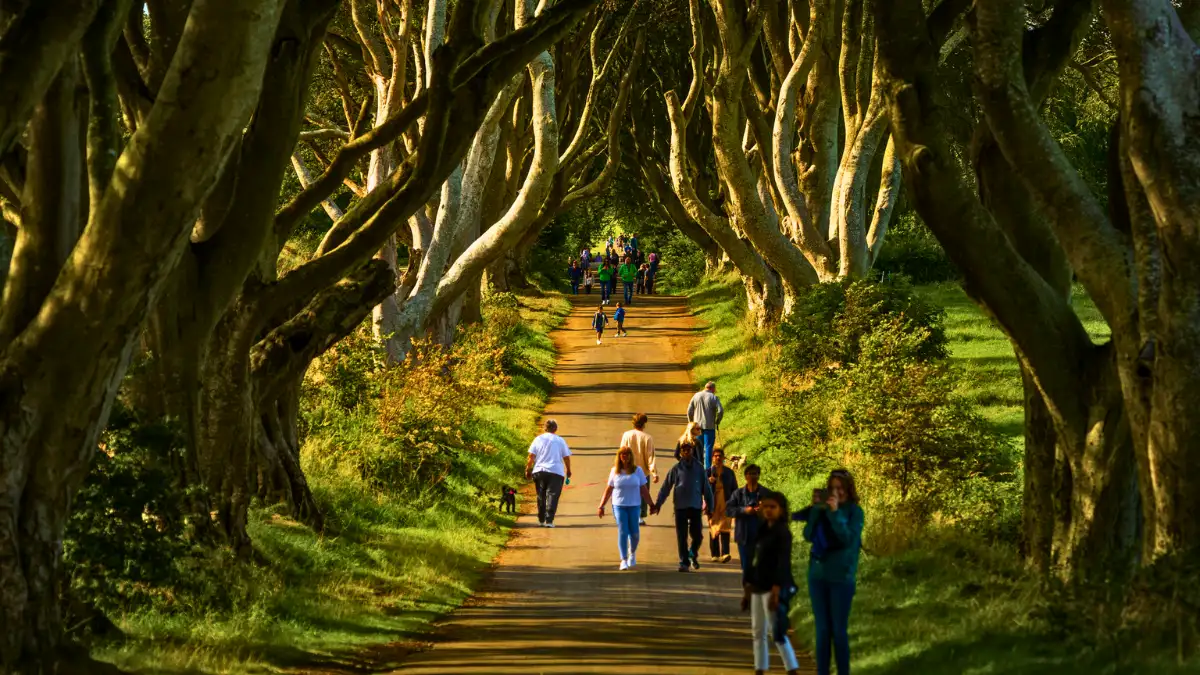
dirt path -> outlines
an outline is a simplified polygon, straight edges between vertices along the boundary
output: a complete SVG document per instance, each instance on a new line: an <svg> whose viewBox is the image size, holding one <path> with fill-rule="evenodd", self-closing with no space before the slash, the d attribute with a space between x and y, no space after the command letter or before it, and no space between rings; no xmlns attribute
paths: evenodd
<svg viewBox="0 0 1200 675"><path fill-rule="evenodd" d="M522 516L488 587L442 623L433 649L413 656L399 672L415 674L519 673L523 675L597 673L696 675L751 672L752 666L748 616L739 613L740 569L736 560L724 565L708 563L707 546L702 551L699 573L678 573L674 530L668 506L644 527L635 571L619 572L615 525L610 514L600 521L595 513L617 445L634 412L649 413L648 429L660 449L658 469L661 478L673 463L674 438L682 431L693 382L688 369L696 327L683 298L667 297L638 298L628 312L629 338L615 338L615 323L599 347L590 328L594 294L576 305L565 326L553 334L561 356L555 372L555 390L545 414L558 420L561 433L572 448L574 476L561 501L554 530L539 528L533 515Z"/></svg>

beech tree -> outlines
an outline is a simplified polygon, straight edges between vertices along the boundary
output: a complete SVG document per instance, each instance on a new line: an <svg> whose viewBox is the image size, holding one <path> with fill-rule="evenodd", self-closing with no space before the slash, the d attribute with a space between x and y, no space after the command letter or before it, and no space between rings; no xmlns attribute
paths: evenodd
<svg viewBox="0 0 1200 675"><path fill-rule="evenodd" d="M690 0L692 78L683 102L673 90L665 94L672 134L672 183L686 212L720 244L747 281L748 300L762 322L787 309L796 288L840 276L863 277L878 255L899 193L900 170L891 141L887 141L888 119L877 74L871 14L861 0L792 2L769 0L750 4L710 0L708 14L698 0ZM692 164L706 159L688 156L687 128L698 120L711 130L713 157L723 198L720 209L713 209L695 188ZM880 167L876 182L867 189L873 167Z"/></svg>
<svg viewBox="0 0 1200 675"><path fill-rule="evenodd" d="M299 133L315 59L339 1L23 3L1 18L0 88L6 92L0 118L4 220L17 231L0 311L0 606L0 666L7 671L62 669L81 658L63 643L57 575L63 526L147 318L147 350L160 383L161 410L183 420L189 448L184 477L209 489L215 534L244 551L246 510L259 470L269 490L291 491L301 513L312 504L294 466L294 386L312 358L353 328L396 283L388 268L369 259L431 196L458 164L483 113L517 72L572 28L592 3L566 0L499 39L487 41L482 33L496 2L458 2L449 20L434 1L447 37L431 47L426 91L370 129L364 114L329 167L277 213L276 200ZM297 221L327 200L359 159L419 122L412 154L334 224L322 254L275 280L275 259Z"/></svg>
<svg viewBox="0 0 1200 675"><path fill-rule="evenodd" d="M978 94L985 116L976 135L977 192L947 142L937 63L939 49L970 2L946 1L927 14L919 0L873 1L881 65L896 143L919 213L963 271L969 294L994 317L1011 339L1027 378L1026 549L1035 566L1077 580L1096 579L1194 549L1198 542L1195 520L1184 514L1196 508L1197 426L1191 411L1200 368L1197 266L1189 262L1200 240L1195 224L1196 135L1185 121L1195 115L1197 51L1192 35L1169 0L1105 0L1100 16L1111 38L1119 73L1119 120L1111 133L1107 207L1088 188L1047 129L1037 109L1085 35L1095 27L1097 3L1086 0L1053 2L1048 16L1031 19L1019 3L978 0L968 18ZM1111 341L1094 344L1069 305L1072 275L1083 285L1112 329Z"/></svg>

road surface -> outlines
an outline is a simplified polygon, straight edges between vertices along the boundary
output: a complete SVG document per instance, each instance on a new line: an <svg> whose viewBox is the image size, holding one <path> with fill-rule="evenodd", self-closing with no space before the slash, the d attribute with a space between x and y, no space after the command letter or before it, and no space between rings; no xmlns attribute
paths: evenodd
<svg viewBox="0 0 1200 675"><path fill-rule="evenodd" d="M705 542L699 572L680 573L669 504L643 528L636 569L620 572L615 525L609 508L603 521L595 513L621 436L636 411L648 413L647 431L655 437L660 479L673 463L674 440L684 429L686 408L694 387L688 364L697 329L683 298L657 296L637 299L625 319L629 337L616 339L614 322L598 347L589 324L599 295L580 296L566 324L553 334L560 356L554 375L555 388L545 416L555 418L573 453L573 480L563 494L553 530L538 527L535 515L521 515L513 539L499 558L495 572L482 591L439 625L432 650L414 654L398 672L412 675L621 673L631 675L710 675L753 672L748 614L739 613L740 571L736 557L726 565L710 563ZM783 672L777 655L773 653L772 672Z"/></svg>

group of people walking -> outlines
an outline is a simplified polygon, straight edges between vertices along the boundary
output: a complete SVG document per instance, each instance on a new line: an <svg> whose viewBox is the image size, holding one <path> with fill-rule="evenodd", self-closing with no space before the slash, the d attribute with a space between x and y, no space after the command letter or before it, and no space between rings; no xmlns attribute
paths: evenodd
<svg viewBox="0 0 1200 675"><path fill-rule="evenodd" d="M572 293L578 295L581 285L585 294L590 294L594 285L599 285L602 306L610 304L615 295L618 281L622 282L624 303L627 307L637 294L653 294L661 256L653 252L648 254L640 248L637 234L625 240L623 235L615 241L609 238L604 253L593 256L589 248L582 249L578 260L571 260L567 271ZM594 262L597 269L591 269Z"/></svg>
<svg viewBox="0 0 1200 675"><path fill-rule="evenodd" d="M754 464L743 466L741 486L722 449L715 446L716 432L724 413L713 381L691 399L688 410L688 425L675 444L675 463L667 472L655 497L649 487L659 481L653 437L645 430L649 417L644 413L633 415L633 428L623 434L596 514L602 519L610 501L618 535L619 570L635 568L641 528L647 516L658 515L670 497L672 501L680 573L699 570L705 520L708 525L709 560L716 563L731 563L730 543L735 544L742 571L742 610L750 612L756 674L768 670L772 642L789 673L798 673L799 663L788 636L790 603L799 591L792 572L793 522L803 523L803 539L810 544L807 585L816 631L816 658L819 675L829 675L835 661L839 675L849 675L849 615L855 588L864 516L851 474L841 469L832 472L821 489L813 491L812 503L792 514L787 497L760 484L761 468ZM555 432L558 423L548 419L545 432L532 443L526 473L537 485L539 523L551 528L564 480L570 478L569 447Z"/></svg>

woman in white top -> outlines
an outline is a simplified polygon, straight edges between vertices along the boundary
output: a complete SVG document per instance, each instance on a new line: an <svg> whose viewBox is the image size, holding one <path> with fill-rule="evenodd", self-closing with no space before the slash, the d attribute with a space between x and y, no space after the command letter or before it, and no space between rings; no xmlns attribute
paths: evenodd
<svg viewBox="0 0 1200 675"><path fill-rule="evenodd" d="M622 446L617 453L598 512L598 517L603 518L605 505L612 499L613 511L618 527L618 546L621 557L620 570L626 570L636 565L636 551L640 537L639 520L641 505L652 502L648 487L648 480L644 471L635 463L632 449L628 446Z"/></svg>

